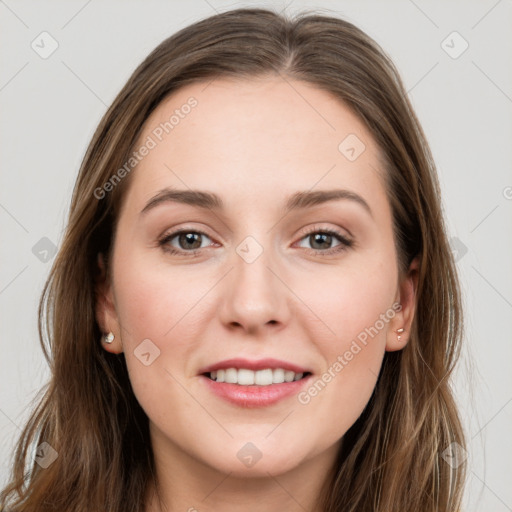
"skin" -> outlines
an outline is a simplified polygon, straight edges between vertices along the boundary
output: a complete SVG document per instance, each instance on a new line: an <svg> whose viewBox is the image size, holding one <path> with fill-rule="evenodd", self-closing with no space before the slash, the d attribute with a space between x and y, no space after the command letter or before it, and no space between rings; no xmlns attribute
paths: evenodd
<svg viewBox="0 0 512 512"><path fill-rule="evenodd" d="M111 260L111 280L100 283L97 319L103 332L113 331L116 340L104 350L124 353L135 395L149 418L162 504L161 508L151 487L147 510L258 511L264 497L266 511L319 510L316 500L344 435L363 410L372 393L385 351L400 350L406 345L414 311L418 261L414 261L407 274L399 276L390 207L386 195L377 146L363 124L345 105L329 94L303 82L270 77L250 81L218 79L206 86L202 82L180 89L158 106L146 123L140 138L141 143L193 95L199 104L136 166L120 213ZM229 404L209 391L197 372L204 366L232 357L283 359L311 369L316 380L343 356L360 333L371 326L397 302L403 307L307 405L293 396L266 408L249 409ZM166 201L141 215L146 203L165 187L211 191L223 198L225 211L214 211ZM357 192L371 207L371 215L357 201L339 200L284 214L284 200L297 191L341 189ZM190 256L191 247L177 237L167 243L183 253L180 257L165 251L157 240L180 228L203 233L199 256ZM315 228L315 233L332 228L355 243L335 254L320 254L341 247L337 238L318 243L306 230ZM355 134L367 147L355 161L349 161L337 148L348 134ZM254 238L264 251L249 264L235 250L248 235ZM146 367L133 352L147 338L160 350L160 355ZM236 454L250 441L263 456L252 468L242 464ZM399 341L395 330L405 328Z"/></svg>

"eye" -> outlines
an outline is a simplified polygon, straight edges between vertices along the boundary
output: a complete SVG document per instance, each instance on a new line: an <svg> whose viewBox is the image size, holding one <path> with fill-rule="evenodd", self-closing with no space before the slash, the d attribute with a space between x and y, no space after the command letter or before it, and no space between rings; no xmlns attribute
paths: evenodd
<svg viewBox="0 0 512 512"><path fill-rule="evenodd" d="M314 254L327 255L335 254L345 250L353 245L353 241L350 240L341 233L332 229L319 229L315 227L306 233L306 234L301 240L306 240L311 244L312 248L310 249ZM330 245L338 240L338 244L333 247Z"/></svg>
<svg viewBox="0 0 512 512"><path fill-rule="evenodd" d="M172 254L181 255L179 254L196 255L200 250L204 248L202 244L205 238L211 240L206 234L200 231L184 229L182 229L166 235L159 241L159 245L166 251ZM176 239L177 246L172 243L174 239Z"/></svg>
<svg viewBox="0 0 512 512"><path fill-rule="evenodd" d="M180 229L164 236L164 237L158 241L163 250L174 255L195 256L199 254L201 250L211 245L211 244L202 245L205 239L212 240L205 232L189 229ZM316 255L329 255L336 254L343 251L352 246L354 242L346 237L341 233L332 229L319 229L315 227L307 232L300 240L306 240L312 245L312 249L307 249ZM332 246L333 242L338 242L336 245Z"/></svg>

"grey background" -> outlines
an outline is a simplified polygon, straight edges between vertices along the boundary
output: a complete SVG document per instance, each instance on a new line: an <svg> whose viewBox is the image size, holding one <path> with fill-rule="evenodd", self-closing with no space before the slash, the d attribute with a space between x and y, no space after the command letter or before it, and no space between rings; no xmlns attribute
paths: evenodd
<svg viewBox="0 0 512 512"><path fill-rule="evenodd" d="M0 222L1 227L0 264L0 486L5 482L14 441L28 414L30 404L49 374L37 338L36 309L42 287L53 260L52 246L60 244L73 184L82 157L98 121L136 66L158 43L182 27L216 12L247 5L268 6L291 13L311 8L352 21L375 38L392 57L402 75L437 162L446 216L464 292L466 319L466 345L454 383L469 441L468 464L469 471L465 510L493 512L512 511L512 438L512 384L510 335L512 324L512 115L512 4L511 0L451 1L324 1L228 2L219 0L167 1L52 1L0 0L0 87L1 129ZM40 33L46 31L59 43L56 51L45 60L30 46L33 41L42 48ZM50 48L50 39L45 39L44 49Z"/></svg>

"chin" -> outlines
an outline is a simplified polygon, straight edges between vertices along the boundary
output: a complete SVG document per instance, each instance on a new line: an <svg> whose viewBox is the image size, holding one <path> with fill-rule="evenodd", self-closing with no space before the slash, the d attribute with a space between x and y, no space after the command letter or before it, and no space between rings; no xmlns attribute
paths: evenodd
<svg viewBox="0 0 512 512"><path fill-rule="evenodd" d="M220 472L228 474L233 477L240 478L268 478L269 475L276 476L289 472L298 466L300 462L290 461L289 454L285 453L276 458L263 454L259 460L255 459L251 462L246 455L245 460L241 461L235 457L235 460L232 458L221 460L212 461L212 465L214 469Z"/></svg>
<svg viewBox="0 0 512 512"><path fill-rule="evenodd" d="M269 474L275 476L291 471L307 459L307 453L298 451L299 446L304 450L304 444L300 441L293 445L287 446L283 443L270 442L264 435L251 441L246 437L242 440L232 439L228 444L224 443L219 445L220 450L210 454L206 463L216 470L239 478L264 477L268 478Z"/></svg>

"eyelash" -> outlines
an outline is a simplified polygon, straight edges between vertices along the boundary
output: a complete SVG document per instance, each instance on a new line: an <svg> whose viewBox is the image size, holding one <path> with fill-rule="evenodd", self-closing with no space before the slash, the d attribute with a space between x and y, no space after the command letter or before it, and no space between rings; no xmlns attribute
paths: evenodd
<svg viewBox="0 0 512 512"><path fill-rule="evenodd" d="M312 234L321 234L333 236L339 240L340 244L333 248L325 250L311 249L305 249L314 255L327 256L343 252L344 251L353 246L354 242L335 230L331 229L318 229L313 227L304 234L300 240L302 240ZM184 228L163 236L158 242L164 251L174 255L197 257L203 248L195 249L188 251L182 250L178 250L168 245L171 240L177 236L184 233L189 234L191 233L203 235L210 238L207 234L199 230L189 229Z"/></svg>

